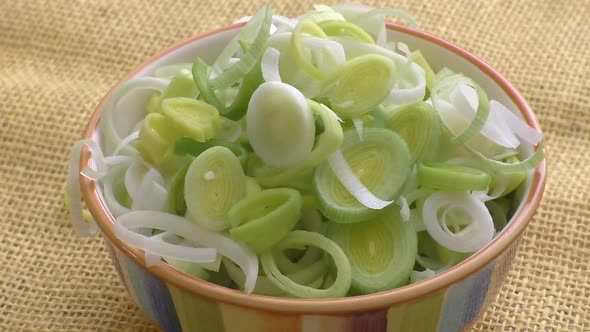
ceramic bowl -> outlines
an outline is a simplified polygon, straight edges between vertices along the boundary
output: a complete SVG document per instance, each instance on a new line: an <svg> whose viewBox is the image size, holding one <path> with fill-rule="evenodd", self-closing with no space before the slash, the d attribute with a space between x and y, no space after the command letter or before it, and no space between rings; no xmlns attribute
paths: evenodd
<svg viewBox="0 0 590 332"><path fill-rule="evenodd" d="M484 248L453 268L432 278L404 287L379 293L348 298L313 300L279 298L251 295L196 279L178 271L163 263L150 267L146 266L143 252L120 241L114 236L113 217L109 212L95 183L84 178L80 179L84 200L100 228L114 266L133 301L164 331L248 332L331 331L335 332L356 331L460 331L468 328L495 298L516 254L519 241L527 224L531 221L541 199L545 183L546 167L544 162L528 176L524 186L521 203L511 221L499 235ZM516 89L496 71L474 55L440 38L407 27L390 24L388 28L389 38L406 43L412 49L420 49L435 70L444 66L473 78L489 95L511 109L519 111L524 119L534 128L540 128L531 109ZM100 103L89 122L84 135L97 141L102 141L96 127L102 110L114 90L123 82L132 78L150 74L159 66L177 62L192 62L197 54L210 62L238 30L241 25L234 25L194 37L160 53L126 76ZM85 166L90 162L87 152L80 162ZM532 151L522 151L526 155Z"/></svg>

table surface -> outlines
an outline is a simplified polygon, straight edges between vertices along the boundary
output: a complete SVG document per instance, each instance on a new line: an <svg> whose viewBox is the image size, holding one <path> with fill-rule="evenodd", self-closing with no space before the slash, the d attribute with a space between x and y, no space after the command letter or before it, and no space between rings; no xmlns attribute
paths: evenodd
<svg viewBox="0 0 590 332"><path fill-rule="evenodd" d="M132 69L160 50L190 36L225 25L242 16L254 13L263 2L231 0L207 1L25 0L0 2L0 331L80 330L85 331L153 331L153 327L130 300L120 283L99 238L80 238L75 235L64 207L63 192L67 156L94 107L111 86ZM418 28L453 42L482 58L506 76L522 93L538 116L547 140L549 174L544 198L536 216L526 231L513 268L496 301L477 322L473 331L590 331L590 268L590 165L590 1L515 1L503 0L419 1L401 0L389 3L370 1L370 5L403 7L418 19ZM309 1L272 0L275 13L292 16L312 8Z"/></svg>

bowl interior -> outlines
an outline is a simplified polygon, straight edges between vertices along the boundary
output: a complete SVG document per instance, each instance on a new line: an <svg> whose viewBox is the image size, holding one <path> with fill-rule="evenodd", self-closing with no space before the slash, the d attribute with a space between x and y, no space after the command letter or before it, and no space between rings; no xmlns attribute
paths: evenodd
<svg viewBox="0 0 590 332"><path fill-rule="evenodd" d="M323 312L327 310L323 304L336 305L327 311L349 310L355 307L378 307L410 300L457 282L480 269L500 254L521 234L534 212L541 198L545 175L544 162L539 169L530 173L525 183L520 204L511 223L491 243L462 263L439 275L421 282L389 291L352 298L312 301L289 299L280 299L282 305L288 303L293 311ZM532 112L520 94L498 73L482 61L460 48L438 38L413 29L391 24L388 30L390 40L402 42L408 45L411 50L420 49L435 70L446 67L469 76L482 86L490 98L497 100L518 113L533 127L540 129ZM210 64L224 46L238 30L241 25L236 25L190 39L155 56L126 77L121 82L137 77L148 76L157 68L163 65L177 63L191 63L197 54ZM261 296L246 296L240 292L231 290L189 277L168 267L157 266L146 268L155 274L185 289L218 300L257 307L276 309L278 299ZM125 253L145 268L141 251L127 246L114 238L113 225L114 218L106 211L106 205L99 190L92 183L82 180L84 199L105 235ZM101 102L86 131L87 135L100 143L102 137L96 127L100 111L104 109L117 85ZM123 137L129 131L133 122L120 114L114 116ZM530 155L533 149L529 148L521 151L523 157ZM146 104L150 94L143 92Z"/></svg>

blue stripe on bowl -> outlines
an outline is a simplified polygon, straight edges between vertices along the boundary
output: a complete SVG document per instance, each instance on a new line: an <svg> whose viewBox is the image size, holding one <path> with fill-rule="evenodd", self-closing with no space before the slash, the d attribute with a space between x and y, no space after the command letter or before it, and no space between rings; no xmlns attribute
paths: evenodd
<svg viewBox="0 0 590 332"><path fill-rule="evenodd" d="M496 262L494 261L489 264L484 268L466 279L448 289L443 308L443 313L439 328L439 332L456 332L471 324L479 315L486 298L492 277L492 273Z"/></svg>
<svg viewBox="0 0 590 332"><path fill-rule="evenodd" d="M171 332L182 331L170 293L166 285L161 281L126 256L125 255L124 260L129 276L129 282L139 302L138 304L145 313L163 329L167 332Z"/></svg>

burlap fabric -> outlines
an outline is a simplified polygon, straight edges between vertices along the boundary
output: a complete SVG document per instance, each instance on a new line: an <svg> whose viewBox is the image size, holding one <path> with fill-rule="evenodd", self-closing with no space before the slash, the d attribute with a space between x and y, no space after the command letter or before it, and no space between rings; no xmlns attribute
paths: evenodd
<svg viewBox="0 0 590 332"><path fill-rule="evenodd" d="M99 100L118 79L159 50L187 37L228 24L238 17L253 14L263 1L220 0L216 1L97 1L13 1L3 0L0 6L0 331L150 331L154 329L130 300L120 283L99 238L81 239L75 235L63 206L63 189L67 154ZM549 177L544 200L536 217L526 232L514 268L495 303L476 324L475 331L590 331L590 189L590 1L429 1L405 1L370 3L376 6L393 6L407 9L418 19L420 28L458 44L482 58L503 73L522 93L538 116L547 138L549 154ZM272 3L276 13L294 15L312 7L310 1L277 0Z"/></svg>

